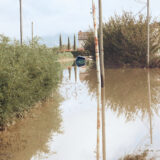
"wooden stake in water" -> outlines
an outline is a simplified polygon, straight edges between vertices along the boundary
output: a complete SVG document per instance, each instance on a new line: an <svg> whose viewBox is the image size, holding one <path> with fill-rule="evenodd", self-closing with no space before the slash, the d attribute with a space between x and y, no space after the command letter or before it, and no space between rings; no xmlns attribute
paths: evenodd
<svg viewBox="0 0 160 160"><path fill-rule="evenodd" d="M96 61L97 77L97 160L101 159L100 158L100 137L99 139L100 135L100 116L101 100L101 81L100 66L99 48L98 41L98 36L97 29L96 20L95 5L93 0L92 1L92 9L93 17L94 31L94 35L95 51Z"/></svg>

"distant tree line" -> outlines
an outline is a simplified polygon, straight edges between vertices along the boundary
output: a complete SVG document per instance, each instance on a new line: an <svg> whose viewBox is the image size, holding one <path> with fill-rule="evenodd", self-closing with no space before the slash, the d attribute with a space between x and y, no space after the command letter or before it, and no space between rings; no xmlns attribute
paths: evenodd
<svg viewBox="0 0 160 160"><path fill-rule="evenodd" d="M70 51L71 50L76 51L77 49L76 39L76 35L74 33L74 38L73 47L71 47L70 39L68 36L68 41L67 45L63 45L62 41L62 37L60 33L59 40L59 49L61 50L65 50L66 49Z"/></svg>

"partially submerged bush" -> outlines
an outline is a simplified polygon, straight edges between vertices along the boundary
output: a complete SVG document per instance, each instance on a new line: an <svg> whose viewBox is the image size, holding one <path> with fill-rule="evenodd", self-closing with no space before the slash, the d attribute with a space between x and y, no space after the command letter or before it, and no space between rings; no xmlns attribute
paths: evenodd
<svg viewBox="0 0 160 160"><path fill-rule="evenodd" d="M16 42L13 44L8 44L9 41L4 41L5 37L1 35L0 38L0 126L4 126L11 118L15 117L19 117L22 115L23 111L27 110L35 104L35 103L44 99L50 94L51 90L57 87L58 81L59 65L56 61L56 54L52 50L47 48L43 45L39 45L36 40L29 46L25 45L21 46Z"/></svg>
<svg viewBox="0 0 160 160"><path fill-rule="evenodd" d="M138 154L126 155L125 157L120 159L121 160L146 160L148 152L147 154L147 151L142 152L144 153Z"/></svg>
<svg viewBox="0 0 160 160"><path fill-rule="evenodd" d="M141 67L145 67L147 64L147 24L146 17L140 14L138 18L137 18L131 13L124 12L122 16L115 15L115 16L110 18L109 21L104 24L104 56L105 64L111 65L115 65L119 66L124 65L128 65ZM154 20L152 20L150 27L150 34L151 32L150 41L150 59L154 58L157 53L158 53L160 46L160 23ZM90 34L90 35L87 41L86 40L85 49L87 50L94 55L94 39L93 34Z"/></svg>

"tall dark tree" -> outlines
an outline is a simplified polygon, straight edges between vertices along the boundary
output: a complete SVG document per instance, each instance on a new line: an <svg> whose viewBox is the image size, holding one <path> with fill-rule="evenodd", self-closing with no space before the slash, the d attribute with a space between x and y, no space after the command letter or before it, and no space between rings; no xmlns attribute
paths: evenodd
<svg viewBox="0 0 160 160"><path fill-rule="evenodd" d="M74 33L74 47L73 45L74 52L77 48L76 43L76 37Z"/></svg>
<svg viewBox="0 0 160 160"><path fill-rule="evenodd" d="M70 46L70 38L68 36L68 49L69 51L71 47Z"/></svg>
<svg viewBox="0 0 160 160"><path fill-rule="evenodd" d="M59 40L59 48L62 49L62 38L60 33Z"/></svg>

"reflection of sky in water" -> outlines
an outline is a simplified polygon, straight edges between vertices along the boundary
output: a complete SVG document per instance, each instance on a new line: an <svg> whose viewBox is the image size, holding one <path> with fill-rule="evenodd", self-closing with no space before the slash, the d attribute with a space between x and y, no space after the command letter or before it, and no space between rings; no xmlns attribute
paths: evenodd
<svg viewBox="0 0 160 160"><path fill-rule="evenodd" d="M62 117L63 121L62 126L63 134L57 135L53 134L48 141L48 145L50 152L46 155L43 153L37 153L31 160L38 160L42 159L51 160L91 160L96 159L96 143L97 129L96 131L97 123L97 106L96 97L95 93L89 93L89 89L87 83L83 80L86 74L83 69L77 67L77 83L75 80L75 71L72 66L71 72L71 76L69 80L69 71L64 69L63 76L63 80L59 90L64 99L60 107L62 111ZM137 115L135 119L130 121L126 121L126 117L122 114L118 116L110 109L106 109L106 150L107 160L117 160L127 154L136 152L147 148L152 149L158 150L160 147L160 121L160 117L156 115L152 116L152 121L153 143L154 144L150 145L150 130L149 115L144 117L142 121L141 114Z"/></svg>

